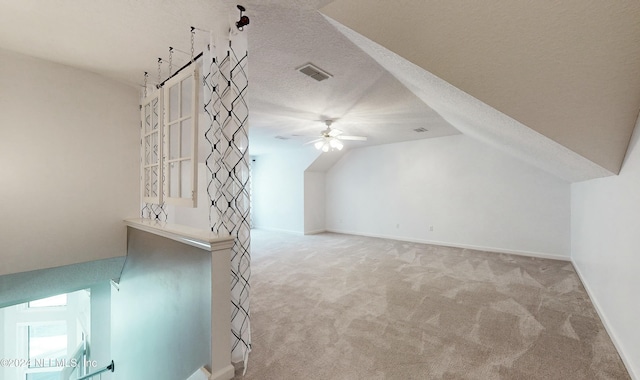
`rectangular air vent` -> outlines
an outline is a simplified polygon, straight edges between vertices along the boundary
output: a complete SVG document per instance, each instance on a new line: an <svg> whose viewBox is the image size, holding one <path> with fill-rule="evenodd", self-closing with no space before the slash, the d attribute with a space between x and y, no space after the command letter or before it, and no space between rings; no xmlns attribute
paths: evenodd
<svg viewBox="0 0 640 380"><path fill-rule="evenodd" d="M321 81L332 77L332 75L314 65L309 62L301 67L297 68L297 70L306 75L318 81Z"/></svg>
<svg viewBox="0 0 640 380"><path fill-rule="evenodd" d="M279 135L274 137L277 139L283 140L287 140L289 139L288 137L280 136Z"/></svg>
<svg viewBox="0 0 640 380"><path fill-rule="evenodd" d="M428 129L421 127L419 128L412 129L416 132L420 133L427 132L428 130Z"/></svg>

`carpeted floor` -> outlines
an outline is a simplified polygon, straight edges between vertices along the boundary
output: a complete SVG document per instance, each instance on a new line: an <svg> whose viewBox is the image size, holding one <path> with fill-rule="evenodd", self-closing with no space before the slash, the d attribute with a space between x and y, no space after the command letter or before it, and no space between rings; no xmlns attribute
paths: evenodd
<svg viewBox="0 0 640 380"><path fill-rule="evenodd" d="M285 380L346 379L629 379L627 372L571 264L566 262L337 234L303 236L254 230L252 240L252 301L251 306L253 347L246 376L237 375L235 379Z"/></svg>

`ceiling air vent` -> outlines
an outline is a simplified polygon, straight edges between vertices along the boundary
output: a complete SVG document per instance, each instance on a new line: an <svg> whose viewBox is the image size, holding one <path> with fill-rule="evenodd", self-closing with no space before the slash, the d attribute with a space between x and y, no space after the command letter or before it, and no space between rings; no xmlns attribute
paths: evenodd
<svg viewBox="0 0 640 380"><path fill-rule="evenodd" d="M274 137L277 139L283 140L287 140L289 139L288 137L280 136L279 135Z"/></svg>
<svg viewBox="0 0 640 380"><path fill-rule="evenodd" d="M412 129L416 132L420 133L427 132L428 130L428 129L421 127L419 128Z"/></svg>
<svg viewBox="0 0 640 380"><path fill-rule="evenodd" d="M310 63L308 63L296 69L306 75L318 81L322 81L332 77L332 75Z"/></svg>

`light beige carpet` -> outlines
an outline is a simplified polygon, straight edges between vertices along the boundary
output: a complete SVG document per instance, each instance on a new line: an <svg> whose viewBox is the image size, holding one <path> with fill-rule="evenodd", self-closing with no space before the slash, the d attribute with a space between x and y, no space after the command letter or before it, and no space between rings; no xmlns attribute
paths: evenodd
<svg viewBox="0 0 640 380"><path fill-rule="evenodd" d="M571 263L567 262L338 234L304 236L253 230L252 294L251 307L253 347L245 377L237 375L236 379L284 380L345 379L630 379Z"/></svg>

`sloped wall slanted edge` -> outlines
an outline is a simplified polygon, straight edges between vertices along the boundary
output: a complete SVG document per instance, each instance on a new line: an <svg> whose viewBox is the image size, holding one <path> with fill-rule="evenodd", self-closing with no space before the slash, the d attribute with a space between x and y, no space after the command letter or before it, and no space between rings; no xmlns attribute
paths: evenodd
<svg viewBox="0 0 640 380"><path fill-rule="evenodd" d="M524 125L432 74L334 20L328 17L328 21L355 44L366 52L430 107L464 134L477 139L570 182L577 182L616 174L583 157Z"/></svg>
<svg viewBox="0 0 640 380"><path fill-rule="evenodd" d="M90 287L95 284L103 283L112 280L118 281L125 262L125 256L107 259L38 270L0 276L0 308L50 296L74 291Z"/></svg>

